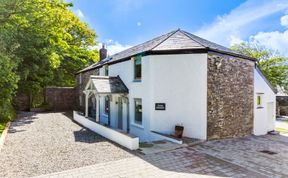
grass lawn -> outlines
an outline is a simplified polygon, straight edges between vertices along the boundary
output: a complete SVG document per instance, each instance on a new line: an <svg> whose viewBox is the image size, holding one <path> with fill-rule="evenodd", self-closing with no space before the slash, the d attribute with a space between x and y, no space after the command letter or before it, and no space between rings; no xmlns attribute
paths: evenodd
<svg viewBox="0 0 288 178"><path fill-rule="evenodd" d="M280 128L276 128L275 130L281 133L288 133L288 129Z"/></svg>
<svg viewBox="0 0 288 178"><path fill-rule="evenodd" d="M6 124L7 123L0 123L0 135L1 135L5 128Z"/></svg>

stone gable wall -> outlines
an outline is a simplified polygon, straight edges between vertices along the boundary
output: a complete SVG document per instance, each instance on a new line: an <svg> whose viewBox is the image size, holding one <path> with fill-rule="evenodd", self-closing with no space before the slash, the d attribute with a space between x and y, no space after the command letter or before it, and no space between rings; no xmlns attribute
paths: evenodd
<svg viewBox="0 0 288 178"><path fill-rule="evenodd" d="M208 71L207 80L208 84L207 109L207 139L216 139L234 137L239 137L249 135L253 133L254 97L254 62L245 59L214 53L208 53Z"/></svg>
<svg viewBox="0 0 288 178"><path fill-rule="evenodd" d="M88 71L80 73L82 74L77 74L76 79L76 84L75 88L76 92L76 109L79 111L84 112L85 110L85 96L83 92L88 82L91 75L99 75L99 69L96 69ZM80 105L80 99L82 99L82 105ZM81 75L82 80L80 83L80 76Z"/></svg>

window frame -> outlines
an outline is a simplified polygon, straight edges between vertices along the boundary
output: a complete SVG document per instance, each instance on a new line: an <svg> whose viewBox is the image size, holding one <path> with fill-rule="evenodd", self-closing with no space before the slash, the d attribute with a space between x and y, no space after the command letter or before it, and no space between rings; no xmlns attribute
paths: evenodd
<svg viewBox="0 0 288 178"><path fill-rule="evenodd" d="M104 97L104 113L105 115L109 115L110 109L110 99L108 95Z"/></svg>
<svg viewBox="0 0 288 178"><path fill-rule="evenodd" d="M79 106L83 106L83 97L82 96L84 95L80 94L79 97Z"/></svg>
<svg viewBox="0 0 288 178"><path fill-rule="evenodd" d="M139 125L142 129L143 127L143 110L142 99L140 98L134 98L134 114L133 125L135 125L139 127ZM136 121L136 115L137 109L136 111L137 102L138 102L140 101L141 106L140 111L141 109L140 113L141 111L141 121Z"/></svg>
<svg viewBox="0 0 288 178"><path fill-rule="evenodd" d="M82 73L80 73L79 76L79 85L81 85L83 81L82 78Z"/></svg>
<svg viewBox="0 0 288 178"><path fill-rule="evenodd" d="M109 67L110 66L106 65L104 67L104 74L105 76L109 76Z"/></svg>
<svg viewBox="0 0 288 178"><path fill-rule="evenodd" d="M138 55L134 57L133 58L134 62L133 60L134 75L134 82L140 82L142 79L142 55ZM140 70L140 76L141 77L137 76L138 72L137 69ZM140 64L137 64L138 61L140 61ZM136 67L139 65L141 67Z"/></svg>
<svg viewBox="0 0 288 178"><path fill-rule="evenodd" d="M263 99L264 93L257 93L256 96L256 105L257 109L261 109L264 108L263 101Z"/></svg>

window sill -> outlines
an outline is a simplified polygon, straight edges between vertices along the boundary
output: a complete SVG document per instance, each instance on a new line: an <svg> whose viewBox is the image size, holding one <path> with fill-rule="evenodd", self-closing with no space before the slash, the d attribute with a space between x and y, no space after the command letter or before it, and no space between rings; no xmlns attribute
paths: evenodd
<svg viewBox="0 0 288 178"><path fill-rule="evenodd" d="M141 125L135 123L131 123L132 126L142 129L144 129L144 127L145 126Z"/></svg>
<svg viewBox="0 0 288 178"><path fill-rule="evenodd" d="M265 107L258 107L255 109L263 109Z"/></svg>
<svg viewBox="0 0 288 178"><path fill-rule="evenodd" d="M135 83L140 82L141 82L141 79L134 79L133 82L137 82Z"/></svg>

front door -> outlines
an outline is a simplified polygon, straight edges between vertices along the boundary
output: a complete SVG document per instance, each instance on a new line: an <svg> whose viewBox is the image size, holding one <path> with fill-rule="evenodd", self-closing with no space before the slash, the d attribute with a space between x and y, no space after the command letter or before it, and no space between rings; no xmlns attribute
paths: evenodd
<svg viewBox="0 0 288 178"><path fill-rule="evenodd" d="M123 127L123 106L122 97L119 97L118 100L118 129L121 129L122 131Z"/></svg>

